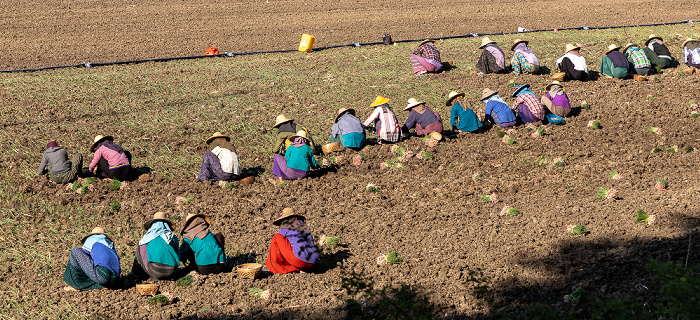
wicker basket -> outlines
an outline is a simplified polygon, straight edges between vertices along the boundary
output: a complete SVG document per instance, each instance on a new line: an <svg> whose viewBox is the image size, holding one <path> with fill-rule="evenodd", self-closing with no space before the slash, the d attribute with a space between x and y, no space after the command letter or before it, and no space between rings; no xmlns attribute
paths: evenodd
<svg viewBox="0 0 700 320"><path fill-rule="evenodd" d="M429 137L433 139L438 141L442 140L442 135L440 133L433 131L429 133L428 132Z"/></svg>
<svg viewBox="0 0 700 320"><path fill-rule="evenodd" d="M322 150L324 154L326 154L337 151L341 150L341 146L339 142L335 142L327 144L326 144L322 146Z"/></svg>
<svg viewBox="0 0 700 320"><path fill-rule="evenodd" d="M551 80L562 81L564 80L566 73L564 72L558 72L560 73L556 73L551 76Z"/></svg>
<svg viewBox="0 0 700 320"><path fill-rule="evenodd" d="M254 279L259 276L262 272L262 266L261 264L253 263L245 263L247 264L242 264L237 267L237 270L239 277L244 278Z"/></svg>
<svg viewBox="0 0 700 320"><path fill-rule="evenodd" d="M151 296L155 295L158 291L159 288L158 285L152 284L136 284L136 288L141 295L147 295Z"/></svg>

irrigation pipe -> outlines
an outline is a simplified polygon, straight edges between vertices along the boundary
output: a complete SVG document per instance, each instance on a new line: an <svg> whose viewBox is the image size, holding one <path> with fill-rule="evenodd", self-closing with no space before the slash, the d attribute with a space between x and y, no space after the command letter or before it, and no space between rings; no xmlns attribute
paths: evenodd
<svg viewBox="0 0 700 320"><path fill-rule="evenodd" d="M170 61L220 57L234 57L238 55L249 55L294 52L298 50L275 50L271 51L262 51L235 53L231 52L215 55L204 55L176 57L147 59L99 63L94 63L84 62L80 64L72 65L54 66L38 68L21 69L11 70L0 70L0 73L35 72L55 69L85 67L87 68L101 66L144 63L147 62L165 62ZM585 26L564 28L531 30L511 32L481 33L471 33L464 35L449 36L429 39L439 40L500 35L506 35L522 33L549 32L556 30L595 30L610 29L632 27L644 27L682 24L695 22L692 20L683 20L685 21L647 24L598 27L591 27ZM314 48L314 50L319 51L328 49L352 46L357 47L371 45L384 44L379 40L378 42L358 43L353 42L349 44L341 45L336 45ZM426 38L419 39L401 40L391 41L398 43L422 41Z"/></svg>

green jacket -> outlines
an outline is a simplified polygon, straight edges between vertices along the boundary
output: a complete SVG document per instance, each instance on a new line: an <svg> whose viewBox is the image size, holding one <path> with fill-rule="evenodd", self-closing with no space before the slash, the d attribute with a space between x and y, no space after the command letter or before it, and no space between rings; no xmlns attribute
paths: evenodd
<svg viewBox="0 0 700 320"><path fill-rule="evenodd" d="M295 147L291 146L286 150L285 157L287 160L287 167L290 168L305 171L309 171L310 167L316 168L319 166L316 162L312 151L308 144L300 147Z"/></svg>
<svg viewBox="0 0 700 320"><path fill-rule="evenodd" d="M226 260L226 256L223 250L219 245L211 232L209 232L202 240L196 237L192 240L184 238L179 251L181 257L185 257L189 251L193 251L197 266L198 265L212 265L227 261Z"/></svg>

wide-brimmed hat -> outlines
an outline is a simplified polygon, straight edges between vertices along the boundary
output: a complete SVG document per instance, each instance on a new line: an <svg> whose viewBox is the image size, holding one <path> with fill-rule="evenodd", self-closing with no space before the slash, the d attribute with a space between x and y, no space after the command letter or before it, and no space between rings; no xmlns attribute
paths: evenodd
<svg viewBox="0 0 700 320"><path fill-rule="evenodd" d="M546 92L547 90L548 92L553 85L558 85L562 87L562 91L564 88L564 86L558 81L553 81L553 82L546 86L545 88Z"/></svg>
<svg viewBox="0 0 700 320"><path fill-rule="evenodd" d="M419 101L414 98L409 98L407 102L407 106L403 109L405 110L409 110L421 104L422 104L426 103L423 101Z"/></svg>
<svg viewBox="0 0 700 320"><path fill-rule="evenodd" d="M663 41L663 38L660 37L653 34L649 35L649 38L645 41L644 46L648 46L649 42L654 39L658 39L662 41Z"/></svg>
<svg viewBox="0 0 700 320"><path fill-rule="evenodd" d="M606 54L606 55L615 50L621 49L619 48L621 47L615 44L610 44L608 47L608 49L605 54Z"/></svg>
<svg viewBox="0 0 700 320"><path fill-rule="evenodd" d="M419 47L420 46L424 44L430 42L435 43L435 40L431 39L427 39L423 40L423 41L419 43Z"/></svg>
<svg viewBox="0 0 700 320"><path fill-rule="evenodd" d="M486 88L482 90L482 95L480 99L482 101L488 98L493 95L499 93L496 91L494 91L488 88Z"/></svg>
<svg viewBox="0 0 700 320"><path fill-rule="evenodd" d="M289 119L283 114L281 114L276 117L276 121L274 126L272 127L275 128L276 128L282 124L291 121L295 120L293 119Z"/></svg>
<svg viewBox="0 0 700 320"><path fill-rule="evenodd" d="M695 42L699 41L691 38L687 38L681 45L681 49L683 49L688 42Z"/></svg>
<svg viewBox="0 0 700 320"><path fill-rule="evenodd" d="M511 52L512 50L513 52L515 47L518 43L523 42L527 45L529 44L529 42L518 38L519 39L515 39L511 48Z"/></svg>
<svg viewBox="0 0 700 320"><path fill-rule="evenodd" d="M108 140L113 141L113 137L111 136L106 136L98 135L94 138L94 142L91 146L89 150L91 151L89 152L94 152L94 149L96 145L100 142L104 140Z"/></svg>
<svg viewBox="0 0 700 320"><path fill-rule="evenodd" d="M623 52L623 53L627 51L627 49L628 49L633 46L638 47L636 44L631 43L627 43L623 49L620 51Z"/></svg>
<svg viewBox="0 0 700 320"><path fill-rule="evenodd" d="M382 97L383 96L377 96L370 106L371 107L373 107L388 103L389 101L390 103L390 99Z"/></svg>
<svg viewBox="0 0 700 320"><path fill-rule="evenodd" d="M207 145L211 143L214 139L219 138L223 138L227 141L230 142L230 137L219 132L215 132L212 136L207 139L206 142Z"/></svg>
<svg viewBox="0 0 700 320"><path fill-rule="evenodd" d="M307 139L307 134L305 130L299 130L296 134L289 136L288 139L289 140L293 142L296 137L301 137Z"/></svg>
<svg viewBox="0 0 700 320"><path fill-rule="evenodd" d="M114 242L114 241L111 236L107 235L102 227L96 227L92 229L91 233L87 235L83 238L81 240L81 244L84 244L87 239L88 238L93 235L100 234L102 234L106 236L110 241Z"/></svg>
<svg viewBox="0 0 700 320"><path fill-rule="evenodd" d="M567 53L573 50L580 50L581 48L582 47L578 44L574 44L568 43L565 46L565 53Z"/></svg>
<svg viewBox="0 0 700 320"><path fill-rule="evenodd" d="M283 209L281 214L279 218L275 219L272 223L274 224L272 225L280 226L283 221L291 217L297 217L301 219L301 220L305 220L305 217L301 215L295 213L293 209L289 207Z"/></svg>
<svg viewBox="0 0 700 320"><path fill-rule="evenodd" d="M172 224L172 222L166 218L166 214L163 212L156 212L153 217L154 218L144 223L144 229L149 230L152 225L155 222L161 221L166 223L171 227L169 228L173 229Z"/></svg>
<svg viewBox="0 0 700 320"><path fill-rule="evenodd" d="M448 98L446 102L446 106L450 106L453 104L453 100L460 98L465 96L465 94L466 93L453 91L448 94Z"/></svg>
<svg viewBox="0 0 700 320"><path fill-rule="evenodd" d="M208 224L210 224L211 219L210 218L208 215L204 214L196 213L197 214L189 213L185 219L184 225L182 230L183 234L188 225L190 221L196 217L200 217L204 218L205 222Z"/></svg>
<svg viewBox="0 0 700 320"><path fill-rule="evenodd" d="M479 49L482 49L487 45L491 43L496 43L496 42L491 40L491 39L487 37L483 37L485 38L482 38L482 41L480 46Z"/></svg>
<svg viewBox="0 0 700 320"><path fill-rule="evenodd" d="M516 84L515 89L512 95L514 97L516 97L517 93L519 93L522 89L527 88L531 87L530 86L529 84L520 84L522 85L517 85Z"/></svg>
<svg viewBox="0 0 700 320"><path fill-rule="evenodd" d="M356 113L354 109L352 108L340 108L337 113L335 120L335 122L338 122L339 118L346 112L352 114L354 117Z"/></svg>

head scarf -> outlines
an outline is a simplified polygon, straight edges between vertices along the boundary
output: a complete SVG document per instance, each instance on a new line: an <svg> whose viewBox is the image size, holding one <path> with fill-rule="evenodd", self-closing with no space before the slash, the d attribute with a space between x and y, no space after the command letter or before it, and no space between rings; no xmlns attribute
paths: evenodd
<svg viewBox="0 0 700 320"><path fill-rule="evenodd" d="M58 145L56 141L52 141L47 144L47 149L51 148L58 147Z"/></svg>
<svg viewBox="0 0 700 320"><path fill-rule="evenodd" d="M514 51L520 53L524 56L528 63L536 65L539 65L539 61L532 51L527 45L525 42L520 42L515 46Z"/></svg>
<svg viewBox="0 0 700 320"><path fill-rule="evenodd" d="M690 41L686 43L685 47L692 51L698 48L698 41Z"/></svg>
<svg viewBox="0 0 700 320"><path fill-rule="evenodd" d="M554 84L550 87L549 94L553 99L556 95L564 94L564 91L561 85Z"/></svg>
<svg viewBox="0 0 700 320"><path fill-rule="evenodd" d="M296 137L293 142L292 145L292 146L296 147L300 147L307 144L307 139L306 139L302 137Z"/></svg>
<svg viewBox="0 0 700 320"><path fill-rule="evenodd" d="M506 104L504 100L497 94L494 94L489 97L482 102L486 103L489 101L493 101L502 103Z"/></svg>
<svg viewBox="0 0 700 320"><path fill-rule="evenodd" d="M99 243L110 249L113 249L113 245L112 241L103 234L96 234L91 236L86 239L82 246L82 249L87 250L85 251L92 252L92 248L95 243Z"/></svg>
<svg viewBox="0 0 700 320"><path fill-rule="evenodd" d="M174 234L168 224L162 221L155 221L151 226L147 233L143 236L139 242L139 245L144 245L155 239L160 236L166 243L170 243L174 236Z"/></svg>
<svg viewBox="0 0 700 320"><path fill-rule="evenodd" d="M195 237L200 239L204 239L208 235L209 231L209 224L207 224L205 219L201 216L197 216L188 223L187 228L183 231L182 236L186 239L193 241Z"/></svg>
<svg viewBox="0 0 700 320"><path fill-rule="evenodd" d="M292 247L294 255L299 259L305 262L313 264L317 262L319 258L319 254L314 243L313 237L310 232L310 228L305 224L303 220L302 220L295 217L282 221L278 233L285 237L289 242Z"/></svg>
<svg viewBox="0 0 700 320"><path fill-rule="evenodd" d="M297 132L296 127L296 123L295 125L294 121L289 121L282 124L278 127L280 133L283 132L288 132L295 133Z"/></svg>

